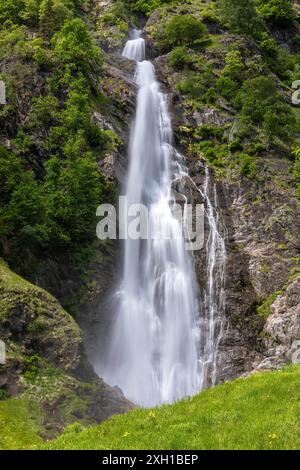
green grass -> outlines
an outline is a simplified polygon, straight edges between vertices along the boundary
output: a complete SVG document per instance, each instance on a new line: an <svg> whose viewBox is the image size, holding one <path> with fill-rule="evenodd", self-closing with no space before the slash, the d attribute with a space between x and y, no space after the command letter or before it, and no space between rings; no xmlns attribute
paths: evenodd
<svg viewBox="0 0 300 470"><path fill-rule="evenodd" d="M150 410L137 409L125 415L116 416L100 425L86 429L77 424L70 426L58 439L36 447L50 449L105 449L110 450L123 449L232 449L300 449L300 367L293 366L279 372L255 374L249 378L228 383L206 391L195 397L173 405Z"/></svg>
<svg viewBox="0 0 300 470"><path fill-rule="evenodd" d="M0 402L0 450L30 449L42 442L41 438L38 437L38 433L41 432L41 418L39 406L35 403L29 401L14 399L9 399Z"/></svg>

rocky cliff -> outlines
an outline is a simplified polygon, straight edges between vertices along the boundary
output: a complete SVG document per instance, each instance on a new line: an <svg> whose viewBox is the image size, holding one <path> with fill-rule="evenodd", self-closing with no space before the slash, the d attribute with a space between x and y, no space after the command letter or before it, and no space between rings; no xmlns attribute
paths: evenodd
<svg viewBox="0 0 300 470"><path fill-rule="evenodd" d="M1 400L16 396L21 400L31 401L39 404L43 418L43 425L48 434L59 431L76 420L86 424L99 422L115 413L121 413L131 409L131 404L115 390L108 386L96 376L85 355L82 333L75 321L52 296L42 289L31 284L9 270L2 260L0 266L0 336L6 347L6 360L0 367L0 378Z"/></svg>
<svg viewBox="0 0 300 470"><path fill-rule="evenodd" d="M274 92L291 108L292 84L282 77L282 70L275 70L262 43L233 32L221 23L216 2L202 2L194 0L185 4L171 4L154 11L146 22L143 34L147 41L148 56L154 59L157 74L163 87L169 94L177 146L186 157L190 175L200 188L204 177L197 162L205 162L213 173L219 201L222 223L225 228L227 256L226 273L226 325L220 346L219 363L219 381L227 380L249 372L255 369L276 368L296 359L292 354L299 340L298 321L299 302L290 313L288 307L282 307L278 320L278 302L285 305L289 290L298 290L299 261L300 206L295 191L295 182L290 148L297 144L298 134L294 132L293 137L275 136L269 139L255 122L246 124L239 106L234 103L234 96L243 84L239 83L228 93L221 90L220 83L229 72L231 57L235 57L233 65L244 80L272 76L277 88ZM188 47L169 43L165 33L167 25L174 17L191 14L206 25L207 33L199 46ZM264 37L270 41L276 55L286 54L282 67L292 67L287 60L293 60L299 49L295 37L299 28L299 19L294 19L292 33L287 37L284 26L269 25ZM120 51L123 35L114 43L116 27L111 30L105 29L105 40L102 44L113 62ZM200 289L204 286L205 278L202 267L205 263L205 252L196 253ZM123 75L123 97L132 95L132 85ZM106 2L105 6L111 14L117 15L114 9L114 2ZM284 337L279 338L275 332L277 325ZM127 68L124 61L115 67ZM122 156L121 165L127 164Z"/></svg>

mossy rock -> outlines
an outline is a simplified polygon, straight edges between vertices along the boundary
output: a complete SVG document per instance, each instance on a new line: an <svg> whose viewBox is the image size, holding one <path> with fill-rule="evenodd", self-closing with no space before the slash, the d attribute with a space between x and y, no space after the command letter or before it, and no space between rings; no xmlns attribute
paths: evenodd
<svg viewBox="0 0 300 470"><path fill-rule="evenodd" d="M80 351L82 344L82 334L74 319L63 309L57 300L44 290L28 282L10 270L3 260L0 264L0 333L2 340L15 343L29 355L34 353L46 358L50 363L67 371L74 371L80 362ZM10 348L7 349L8 361L10 358Z"/></svg>
<svg viewBox="0 0 300 470"><path fill-rule="evenodd" d="M30 283L11 271L5 263L0 261L0 337L6 344L6 363L0 365L0 408L10 404L13 396L27 403L36 403L41 419L41 430L40 435L47 438L63 430L65 426L77 421L86 425L99 422L116 413L122 413L133 406L118 392L107 385L97 377L88 362L84 351L82 333L74 319L64 310L56 299L44 290ZM26 404L20 406L27 410ZM0 443L2 438L0 433Z"/></svg>

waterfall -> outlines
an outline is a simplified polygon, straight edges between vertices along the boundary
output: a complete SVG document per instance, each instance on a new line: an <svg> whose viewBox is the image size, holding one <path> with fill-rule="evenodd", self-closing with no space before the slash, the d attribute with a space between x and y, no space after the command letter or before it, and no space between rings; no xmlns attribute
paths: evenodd
<svg viewBox="0 0 300 470"><path fill-rule="evenodd" d="M124 49L123 56L136 62L135 82L138 88L136 114L131 134L129 167L125 193L128 205L142 203L148 208L150 223L155 235L148 239L127 239L124 244L124 258L123 281L117 294L117 307L112 319L111 333L107 357L96 370L107 382L121 388L126 397L139 405L147 407L173 402L187 396L192 396L208 384L207 375L211 376L211 383L216 381L216 348L221 332L220 309L220 291L224 270L220 263L220 254L225 260L225 248L218 230L218 221L209 196L209 174L206 169L204 196L207 200L207 219L211 230L208 241L207 285L204 299L200 303L193 257L186 250L181 226L172 211L170 203L175 201L172 184L187 174L179 155L174 148L172 127L168 107L168 97L162 92L156 79L153 64L145 59L145 43L139 31L134 30ZM219 277L218 285L214 284L217 272ZM164 237L165 232L169 234L168 238Z"/></svg>
<svg viewBox="0 0 300 470"><path fill-rule="evenodd" d="M226 250L225 241L219 229L220 225L218 208L219 208L216 188L215 184L212 189L212 201L210 194L210 176L208 168L204 166L205 174L204 188L203 191L206 202L206 214L209 231L206 247L207 261L206 265L207 277L200 331L202 349L201 353L202 363L202 379L201 388L209 386L215 385L217 378L217 357L220 341L222 337L224 322L225 298L225 293L224 289L225 281Z"/></svg>

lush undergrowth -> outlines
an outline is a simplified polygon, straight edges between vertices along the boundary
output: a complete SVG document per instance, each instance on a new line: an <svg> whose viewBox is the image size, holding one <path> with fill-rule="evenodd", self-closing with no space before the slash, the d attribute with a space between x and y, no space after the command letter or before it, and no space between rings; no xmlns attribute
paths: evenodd
<svg viewBox="0 0 300 470"><path fill-rule="evenodd" d="M101 91L101 78L103 63L103 53L96 44L88 23L88 13L92 2L82 0L55 1L49 0L20 0L16 2L0 0L0 79L6 86L7 105L0 107L0 173L2 186L0 193L0 253L12 267L33 280L37 265L47 257L59 259L62 253L70 264L83 267L96 251L91 247L95 241L96 209L101 202L113 201L114 191L104 174L99 169L99 161L118 146L118 138L113 131L103 129L92 117L94 112L103 110L105 98Z"/></svg>
<svg viewBox="0 0 300 470"><path fill-rule="evenodd" d="M39 447L50 449L300 449L300 367L290 367L279 372L256 374L249 378L228 383L206 391L198 396L173 405L150 410L137 409L125 415L117 416L95 427L84 429L79 425L72 425L57 439Z"/></svg>

